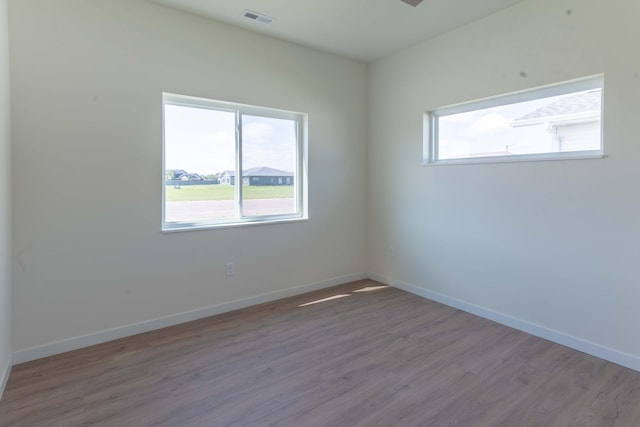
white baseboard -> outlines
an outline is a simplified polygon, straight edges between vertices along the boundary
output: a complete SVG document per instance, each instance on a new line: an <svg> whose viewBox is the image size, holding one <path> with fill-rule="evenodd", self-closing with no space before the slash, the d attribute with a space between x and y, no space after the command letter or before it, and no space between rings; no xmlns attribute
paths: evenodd
<svg viewBox="0 0 640 427"><path fill-rule="evenodd" d="M9 376L11 372L12 362L11 358L7 362L6 366L1 370L0 371L0 399L1 399L5 390Z"/></svg>
<svg viewBox="0 0 640 427"><path fill-rule="evenodd" d="M6 385L12 365L26 362L129 336L179 324L251 306L333 286L369 278L414 294L496 322L600 358L635 370L640 372L640 357L613 349L558 331L504 314L439 293L404 282L390 279L374 273L366 274L362 273L345 276L292 288L267 293L247 298L128 325L59 341L15 352L11 362L1 371L0 382L0 398Z"/></svg>
<svg viewBox="0 0 640 427"><path fill-rule="evenodd" d="M109 341L187 322L259 304L334 286L368 278L368 274L362 273L344 276L287 289L267 293L255 296L172 315L84 335L54 342L18 351L13 354L13 365L23 363Z"/></svg>
<svg viewBox="0 0 640 427"><path fill-rule="evenodd" d="M392 280L376 274L369 274L368 278L414 294L496 322L530 334L565 346L596 357L636 370L640 372L640 357L626 353L555 330L507 315L436 292L397 280Z"/></svg>

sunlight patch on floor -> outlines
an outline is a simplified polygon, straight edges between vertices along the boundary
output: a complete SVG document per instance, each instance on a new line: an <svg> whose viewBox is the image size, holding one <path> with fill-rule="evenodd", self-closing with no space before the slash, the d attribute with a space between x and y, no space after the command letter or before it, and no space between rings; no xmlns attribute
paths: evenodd
<svg viewBox="0 0 640 427"><path fill-rule="evenodd" d="M389 286L384 285L382 286L371 286L360 289L353 291L355 293L365 292L369 292L384 289L389 288Z"/></svg>
<svg viewBox="0 0 640 427"><path fill-rule="evenodd" d="M299 305L299 307L302 307L316 304L333 300L337 299L352 296L348 294L339 294L341 295L336 295L322 299L303 304Z"/></svg>
<svg viewBox="0 0 640 427"><path fill-rule="evenodd" d="M297 307L303 307L316 304L330 301L347 297L351 296L356 293L370 292L385 289L391 287L386 285L382 285L380 286L369 286L359 289L355 290L350 294L340 294L325 298L303 304L302 304Z"/></svg>

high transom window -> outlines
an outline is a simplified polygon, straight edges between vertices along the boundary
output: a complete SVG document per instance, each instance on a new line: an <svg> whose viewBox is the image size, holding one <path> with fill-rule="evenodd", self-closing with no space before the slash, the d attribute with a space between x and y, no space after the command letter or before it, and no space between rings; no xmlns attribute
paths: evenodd
<svg viewBox="0 0 640 427"><path fill-rule="evenodd" d="M603 78L598 76L486 99L437 109L426 114L425 125L425 164L437 164L480 163L598 157L603 156L602 122Z"/></svg>

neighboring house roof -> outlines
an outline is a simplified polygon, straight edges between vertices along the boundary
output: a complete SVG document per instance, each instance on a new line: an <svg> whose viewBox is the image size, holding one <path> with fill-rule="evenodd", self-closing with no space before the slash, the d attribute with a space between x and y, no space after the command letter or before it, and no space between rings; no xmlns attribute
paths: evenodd
<svg viewBox="0 0 640 427"><path fill-rule="evenodd" d="M602 93L600 89L596 89L562 97L542 107L516 119L512 122L512 126L516 127L542 123L550 120L567 121L577 121L594 120L600 117Z"/></svg>
<svg viewBox="0 0 640 427"><path fill-rule="evenodd" d="M292 177L295 175L291 172L283 171L268 167L257 167L244 170L242 175L245 177L258 176L288 177L288 176ZM227 170L220 175L235 176L235 171Z"/></svg>
<svg viewBox="0 0 640 427"><path fill-rule="evenodd" d="M254 168L250 168L242 172L244 176L293 176L292 172L283 171L267 167L258 167Z"/></svg>

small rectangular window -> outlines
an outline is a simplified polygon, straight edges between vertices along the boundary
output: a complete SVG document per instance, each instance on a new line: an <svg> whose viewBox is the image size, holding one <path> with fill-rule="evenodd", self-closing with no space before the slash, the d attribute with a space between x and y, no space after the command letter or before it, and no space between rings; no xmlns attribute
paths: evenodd
<svg viewBox="0 0 640 427"><path fill-rule="evenodd" d="M450 164L588 158L603 156L602 121L603 77L598 76L486 99L437 109L425 114L425 164Z"/></svg>
<svg viewBox="0 0 640 427"><path fill-rule="evenodd" d="M305 114L163 93L164 161L163 188L163 230L172 230L215 227L219 226L292 220L306 218L303 200L305 196L304 141L306 118ZM286 179L287 185L274 185L275 179Z"/></svg>

